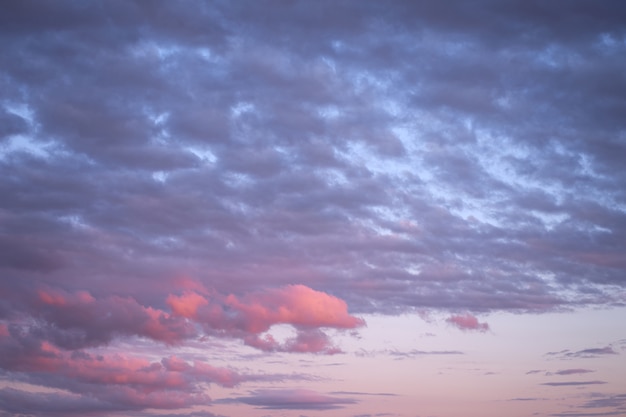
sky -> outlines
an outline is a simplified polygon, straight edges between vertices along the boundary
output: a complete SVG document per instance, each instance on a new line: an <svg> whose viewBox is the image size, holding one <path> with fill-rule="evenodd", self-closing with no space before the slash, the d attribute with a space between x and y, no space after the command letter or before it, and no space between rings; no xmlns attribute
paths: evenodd
<svg viewBox="0 0 626 417"><path fill-rule="evenodd" d="M0 416L183 417L569 417L626 416L626 3L617 0L493 1L250 0L220 1L52 1L4 0L0 21Z"/></svg>

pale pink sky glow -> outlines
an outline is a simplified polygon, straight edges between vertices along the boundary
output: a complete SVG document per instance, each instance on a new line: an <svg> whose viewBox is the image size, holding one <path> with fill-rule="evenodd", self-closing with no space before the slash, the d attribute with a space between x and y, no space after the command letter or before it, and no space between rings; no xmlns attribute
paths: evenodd
<svg viewBox="0 0 626 417"><path fill-rule="evenodd" d="M575 417L626 416L626 129L626 3L615 0L496 1L252 0L54 0L6 0L0 18L0 417Z"/></svg>

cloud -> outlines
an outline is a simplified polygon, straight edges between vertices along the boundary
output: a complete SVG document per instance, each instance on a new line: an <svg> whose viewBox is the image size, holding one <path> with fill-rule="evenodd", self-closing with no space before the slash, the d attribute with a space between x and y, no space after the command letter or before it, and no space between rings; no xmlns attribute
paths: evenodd
<svg viewBox="0 0 626 417"><path fill-rule="evenodd" d="M528 375L532 374L536 374L544 372L543 370L532 370L525 373Z"/></svg>
<svg viewBox="0 0 626 417"><path fill-rule="evenodd" d="M245 319L247 329L253 332L257 332L267 330L271 324L283 323L310 328L315 327L354 328L366 324L363 320L348 314L346 302L338 298L302 285L290 285L283 288L270 290L247 295L241 300L233 295L228 296L225 301L229 307L241 312Z"/></svg>
<svg viewBox="0 0 626 417"><path fill-rule="evenodd" d="M54 393L35 393L27 391L10 388L2 388L0 391L0 408L5 411L18 415L22 414L29 415L41 415L45 413L52 416L73 415L83 415L94 411L103 412L111 412L123 410L124 408L111 403L101 401L95 398L83 397L77 397L64 394Z"/></svg>
<svg viewBox="0 0 626 417"><path fill-rule="evenodd" d="M204 326L208 333L242 338L247 345L266 351L275 351L321 353L339 353L339 349L333 346L327 336L319 328L353 329L365 325L363 320L349 314L346 302L338 298L302 285L290 285L282 288L270 289L247 294L242 297L230 295L209 301L195 292L178 297L169 295L167 302L176 314L193 319ZM271 334L263 334L276 324L288 324L297 328L297 335L282 344L278 343Z"/></svg>
<svg viewBox="0 0 626 417"><path fill-rule="evenodd" d="M464 315L452 315L445 321L462 330L467 331L474 331L485 332L489 330L489 325L486 323L480 323L476 317L468 313Z"/></svg>
<svg viewBox="0 0 626 417"><path fill-rule="evenodd" d="M104 276L124 277L122 295L140 289L163 296L189 297L151 286L183 272L223 294L241 295L262 281L277 287L298 283L337 295L358 312L399 312L417 308L480 312L488 310L543 311L565 306L620 302L611 286L620 286L623 267L619 245L624 219L617 205L622 195L620 163L625 148L619 140L622 67L616 14L599 4L591 14L568 10L558 28L544 22L555 6L542 4L537 12L514 6L478 11L459 4L458 12L414 5L342 4L329 21L323 3L286 8L278 18L259 6L220 4L210 11L198 4L197 13L156 4L148 12L135 4L105 6L117 24L111 28L96 11L65 3L46 9L46 19L33 19L29 4L7 8L3 86L6 96L0 106L7 145L0 166L4 174L0 189L5 198L7 232L1 239L0 264L9 271L33 278L37 271L50 271L67 291L80 288L81 277L99 277L88 288L97 295L106 287ZM569 60L574 50L599 65L572 68ZM444 53L460 37L474 49ZM414 21L420 21L429 36L416 43ZM179 29L162 15L189 22ZM58 48L67 52L66 67L59 64ZM426 57L429 63L418 67L405 64ZM603 88L606 79L615 80L615 88ZM523 28L534 35L519 37ZM382 44L388 56L379 56ZM209 61L213 72L203 71Z"/></svg>
<svg viewBox="0 0 626 417"><path fill-rule="evenodd" d="M53 340L62 347L71 348L102 345L108 343L117 335L135 335L145 337L169 344L175 344L195 334L194 328L184 321L161 310L141 305L132 297L113 296L96 299L88 291L79 291L71 293L56 289L39 289L34 297L29 301L36 309L36 314L62 332ZM73 331L80 332L80 340L64 336Z"/></svg>
<svg viewBox="0 0 626 417"><path fill-rule="evenodd" d="M415 349L407 351L389 350L383 352L389 355L397 357L401 359L408 358L412 358L421 356L436 355L463 355L464 352L456 350L444 350L426 351Z"/></svg>
<svg viewBox="0 0 626 417"><path fill-rule="evenodd" d="M555 371L554 373L550 373L550 374L559 375L564 375L581 374L595 372L592 370L576 368L574 369L568 369Z"/></svg>
<svg viewBox="0 0 626 417"><path fill-rule="evenodd" d="M577 351L564 350L556 352L549 352L545 355L553 357L557 357L561 359L576 358L594 358L606 355L614 355L619 354L613 348L612 346L607 346L602 348L590 348Z"/></svg>
<svg viewBox="0 0 626 417"><path fill-rule="evenodd" d="M604 381L569 381L567 382L551 382L543 383L540 385L553 386L576 386L593 385L597 385L606 384L606 382Z"/></svg>
<svg viewBox="0 0 626 417"><path fill-rule="evenodd" d="M206 404L211 399L198 389L202 383L218 383L229 387L241 380L230 370L214 368L202 363L196 363L187 370L176 370L168 369L158 362L150 362L137 358L119 356L93 357L87 354L69 357L45 347L38 358L28 358L26 369L24 365L25 361L6 367L13 380L62 389L70 392L74 395L5 389L2 393L3 400L7 405L4 409L23 412L34 410L55 412L60 415L75 414L85 415L86 412L154 409L174 409L197 404Z"/></svg>
<svg viewBox="0 0 626 417"><path fill-rule="evenodd" d="M388 393L374 393L368 392L348 391L335 391L330 393L330 394L335 395L354 395L375 396L395 396L398 394Z"/></svg>
<svg viewBox="0 0 626 417"><path fill-rule="evenodd" d="M517 397L519 398L514 398L507 400L510 401L539 401L546 400L546 398L527 397Z"/></svg>
<svg viewBox="0 0 626 417"><path fill-rule="evenodd" d="M144 306L132 297L111 296L95 298L90 292L84 291L69 292L45 286L35 291L24 291L21 295L24 300L23 314L34 313L34 318L39 320L35 325L23 327L22 331L29 332L35 337L48 340L63 349L76 349L106 345L117 337L139 336L170 345L178 344L202 334L202 329L211 336L231 338L239 338L249 345L262 350L273 351L327 353L331 354L340 352L319 328L351 329L365 325L363 320L349 314L346 303L337 297L300 285L291 285L286 287L255 292L239 298L233 294L226 296L215 293L208 298L195 292L187 292L179 296L169 294L165 301L172 312L149 306ZM297 328L297 335L283 344L277 343L270 334L261 335L277 324L288 324Z"/></svg>
<svg viewBox="0 0 626 417"><path fill-rule="evenodd" d="M608 407L615 408L619 410L623 410L626 406L626 394L615 394L611 395L603 394L595 394L592 399L584 403L580 408L604 408Z"/></svg>
<svg viewBox="0 0 626 417"><path fill-rule="evenodd" d="M550 416L559 417L590 417L613 416L618 416L623 415L623 411L607 411L609 412L587 413L572 413L568 412L560 413L556 413L550 414Z"/></svg>
<svg viewBox="0 0 626 417"><path fill-rule="evenodd" d="M278 343L270 333L263 336L255 335L255 334L247 336L243 341L248 345L264 351L273 352L273 351L299 353L319 353L332 354L341 353L341 350L331 344L327 335L319 330L298 330L296 337L290 338L283 344Z"/></svg>
<svg viewBox="0 0 626 417"><path fill-rule="evenodd" d="M460 330L486 332L490 327L476 318L493 311L541 313L566 308L624 305L626 231L623 120L626 85L624 62L624 8L613 3L576 4L566 9L552 2L475 6L458 0L452 6L410 2L343 1L330 7L324 2L297 2L273 8L258 2L190 2L187 8L164 2L106 2L92 6L64 0L51 2L11 1L1 13L3 66L0 70L0 277L0 341L5 369L33 378L85 353L109 358L122 342L144 347L153 364L152 349L183 350L198 340L236 341L263 352L340 353L328 329L350 331L365 325L358 315L434 311ZM551 355L562 359L617 355L619 349L609 346ZM42 406L47 401L72 402L71 398L52 395L32 401ZM273 328L290 325L296 333L282 340ZM19 405L31 394L4 392ZM414 351L410 355L459 353L455 351ZM45 386L65 386L72 377L65 376ZM131 406L131 395L116 394Z"/></svg>
<svg viewBox="0 0 626 417"><path fill-rule="evenodd" d="M586 349L572 353L571 357L572 356L587 357L593 356L608 355L617 354L611 346L609 346L602 348L594 348Z"/></svg>
<svg viewBox="0 0 626 417"><path fill-rule="evenodd" d="M262 390L252 391L249 396L241 397L237 397L230 399L222 400L222 402L238 402L248 404L260 409L277 410L327 410L343 408L347 405L358 403L353 399L337 397L321 394L315 391L300 389L285 389L283 390Z"/></svg>

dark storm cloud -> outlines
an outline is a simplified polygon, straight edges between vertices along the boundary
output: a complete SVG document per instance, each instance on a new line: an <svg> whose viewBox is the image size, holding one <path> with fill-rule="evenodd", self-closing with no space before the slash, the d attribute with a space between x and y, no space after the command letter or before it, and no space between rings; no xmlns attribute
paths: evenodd
<svg viewBox="0 0 626 417"><path fill-rule="evenodd" d="M319 328L330 322L303 323L275 315L265 326L286 322L298 327L296 337L283 346L253 330L248 305L295 284L348 304L351 313L399 313L417 309L445 310L461 329L487 330L473 314L492 310L543 311L587 305L623 305L626 229L626 134L622 125L626 106L625 35L626 6L616 1L445 3L228 1L150 2L8 1L0 17L0 196L0 334L12 355L32 351L41 356L46 342L63 351L107 346L119 338L143 338L158 343L183 343L205 331L209 336L234 338L264 350L335 353L340 351ZM220 305L221 325L211 328L187 311L173 312L167 300L195 300L206 320L211 291L220 299L243 300L232 313ZM43 287L63 296L42 304L35 295ZM595 356L606 353L590 349L561 356ZM70 400L52 395L34 403ZM4 392L5 398L22 398L26 393Z"/></svg>

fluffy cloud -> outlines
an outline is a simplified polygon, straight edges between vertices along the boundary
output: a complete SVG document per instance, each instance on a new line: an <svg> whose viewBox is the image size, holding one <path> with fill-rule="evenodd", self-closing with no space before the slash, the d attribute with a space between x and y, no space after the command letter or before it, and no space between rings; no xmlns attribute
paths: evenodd
<svg viewBox="0 0 626 417"><path fill-rule="evenodd" d="M36 319L31 325L14 326L14 331L26 337L48 342L65 349L76 349L106 345L117 337L137 336L168 344L178 344L203 334L219 337L239 338L249 345L267 351L317 352L334 353L341 351L333 345L320 328L353 329L366 324L363 320L349 314L346 303L337 297L300 285L290 286L251 293L242 296L213 294L204 296L194 292L187 292L179 296L170 294L165 301L171 311L143 305L131 297L110 296L97 298L87 291L69 292L48 287L23 292L21 303L16 303L14 314ZM297 336L286 341L284 345L277 343L267 331L277 324L289 324L297 329ZM9 335L9 329L7 324L1 323L0 335Z"/></svg>
<svg viewBox="0 0 626 417"><path fill-rule="evenodd" d="M0 365L12 380L66 390L74 394L30 392L15 389L5 388L0 395L0 403L12 404L3 409L24 412L36 410L41 412L45 410L62 415L73 414L84 414L87 409L102 411L139 410L148 408L161 409L174 409L197 404L205 404L211 400L203 391L203 385L215 383L227 387L232 387L255 376L242 375L228 368L217 368L200 361L188 362L173 356L154 363L142 358L117 354L105 355L83 351L65 352L46 342L38 342L18 336L13 338L5 337L1 340L0 349L2 356Z"/></svg>
<svg viewBox="0 0 626 417"><path fill-rule="evenodd" d="M194 320L203 325L207 333L225 336L241 337L247 345L267 351L312 352L337 353L341 351L332 345L326 335L319 328L328 327L342 329L350 329L365 325L364 321L349 314L344 301L328 294L300 285L291 285L286 287L247 294L240 298L232 294L224 297L217 297L211 301L196 293L187 293L181 296L170 295L167 300L174 313ZM275 324L289 324L297 328L297 337L288 340L282 345L276 341L271 334L264 334Z"/></svg>

